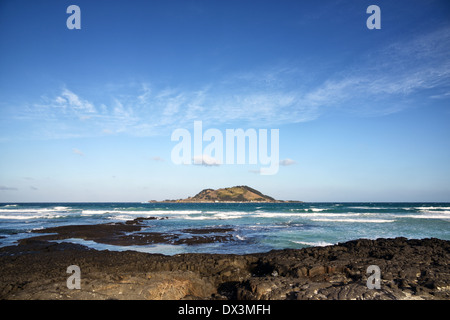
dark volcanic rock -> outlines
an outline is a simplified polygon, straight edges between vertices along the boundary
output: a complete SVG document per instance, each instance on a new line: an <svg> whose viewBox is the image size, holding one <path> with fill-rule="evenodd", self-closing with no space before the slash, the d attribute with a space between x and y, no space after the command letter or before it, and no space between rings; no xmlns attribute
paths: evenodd
<svg viewBox="0 0 450 320"><path fill-rule="evenodd" d="M137 232L142 230L145 226L144 222L149 220L162 219L167 219L167 217L163 218L150 217L146 218L139 217L133 220L127 221L123 223L112 223L92 225L72 225L53 227L31 231L34 233L45 233L49 235L38 236L20 240L19 243L23 245L36 240L42 241L61 240L75 238L94 241L98 243L122 246L143 245L162 243L177 245L184 244L190 245L219 242L233 241L232 234L218 235L216 233L224 233L235 230L231 228L207 228L189 229L181 230L181 233L142 232ZM190 237L182 236L182 233L196 234Z"/></svg>
<svg viewBox="0 0 450 320"><path fill-rule="evenodd" d="M60 240L72 238L78 238L86 240L92 240L101 243L105 243L109 238L112 242L125 235L126 232L132 232L141 230L142 226L120 223L108 223L110 224L87 225L73 225L54 227L31 231L34 233L50 233L50 235L46 235L20 240L19 243L23 244L33 240Z"/></svg>
<svg viewBox="0 0 450 320"><path fill-rule="evenodd" d="M128 251L122 252L98 251L74 244L49 242L41 239L29 239L16 246L0 248L0 299L252 299L445 299L450 300L450 241L435 239L411 240L398 238L394 239L356 240L333 246L292 250L276 250L265 253L244 255L218 254L184 254L169 256ZM78 265L81 270L81 290L69 290L66 286L67 275L66 270L69 265ZM381 271L381 289L368 289L366 283L370 274L366 273L368 265L378 265Z"/></svg>

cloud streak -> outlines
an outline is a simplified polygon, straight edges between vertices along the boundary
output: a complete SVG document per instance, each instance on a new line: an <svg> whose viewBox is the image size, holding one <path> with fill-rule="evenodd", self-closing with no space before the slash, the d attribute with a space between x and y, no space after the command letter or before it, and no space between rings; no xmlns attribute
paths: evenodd
<svg viewBox="0 0 450 320"><path fill-rule="evenodd" d="M161 158L163 157L158 156L154 156L151 158L153 161L160 162L165 162L165 159Z"/></svg>
<svg viewBox="0 0 450 320"><path fill-rule="evenodd" d="M296 164L297 162L291 159L287 158L288 159L281 160L279 163L279 165L284 166L288 166Z"/></svg>
<svg viewBox="0 0 450 320"><path fill-rule="evenodd" d="M84 156L84 153L78 149L74 148L72 150L73 153L81 156Z"/></svg>
<svg viewBox="0 0 450 320"><path fill-rule="evenodd" d="M1 185L0 187L0 191L18 191L18 188L13 187L9 187Z"/></svg>
<svg viewBox="0 0 450 320"><path fill-rule="evenodd" d="M221 165L221 162L218 160L208 155L204 154L204 155L195 156L192 158L193 162L194 165L211 166L217 166Z"/></svg>
<svg viewBox="0 0 450 320"><path fill-rule="evenodd" d="M42 101L30 105L23 117L30 119L41 120L46 129L41 131L42 136L49 138L82 137L125 134L135 136L152 136L166 134L176 128L190 126L195 119L216 125L235 125L265 127L312 121L331 110L354 113L363 116L381 116L401 111L408 107L410 98L424 90L438 90L427 98L448 99L450 76L450 28L447 27L384 47L351 65L329 74L320 81L312 83L304 76L315 70L301 70L294 64L258 71L224 75L222 79L213 83L207 83L199 88L162 87L148 82L122 85L128 89L126 94L119 94L112 90L106 91L102 102L97 104L65 87L53 98L43 97ZM49 130L48 122L54 123Z"/></svg>

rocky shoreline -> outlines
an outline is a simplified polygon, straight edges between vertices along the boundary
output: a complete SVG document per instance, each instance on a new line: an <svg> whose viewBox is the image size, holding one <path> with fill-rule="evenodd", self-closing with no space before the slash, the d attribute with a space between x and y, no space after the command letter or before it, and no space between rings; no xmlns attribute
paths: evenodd
<svg viewBox="0 0 450 320"><path fill-rule="evenodd" d="M242 255L226 254L182 254L171 256L130 251L119 252L106 250L98 251L81 245L63 242L58 243L45 238L35 238L24 241L15 246L0 248L0 299L15 300L55 299L62 300L72 299L83 300L126 299L177 300L181 299L214 300L236 299L241 300L326 300L372 299L391 300L433 299L450 300L450 241L436 239L408 240L404 238L370 240L361 239L326 247L315 247L300 249L276 250L264 253ZM66 272L69 265L78 265L81 271L81 289L67 289L67 280L70 275ZM381 272L381 289L369 289L366 284L370 274L366 273L368 265L377 265Z"/></svg>
<svg viewBox="0 0 450 320"><path fill-rule="evenodd" d="M124 222L119 222L88 225L72 225L53 227L42 229L32 230L31 233L42 233L46 235L32 237L19 240L19 244L23 245L30 242L41 241L54 241L74 238L93 241L98 243L121 246L143 246L153 244L191 245L218 242L233 241L231 234L229 232L235 230L231 228L210 228L188 229L182 229L177 232L169 233L150 231L153 228L148 228L145 223L150 220L163 220L168 218L166 217L159 218L153 217L144 218L140 217L135 219Z"/></svg>

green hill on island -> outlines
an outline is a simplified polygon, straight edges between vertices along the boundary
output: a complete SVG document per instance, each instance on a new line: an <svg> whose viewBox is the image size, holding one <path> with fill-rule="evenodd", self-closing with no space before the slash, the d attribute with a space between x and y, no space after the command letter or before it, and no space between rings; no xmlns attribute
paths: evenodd
<svg viewBox="0 0 450 320"><path fill-rule="evenodd" d="M301 202L299 201L291 201L277 200L269 196L263 194L259 191L254 189L247 186L234 186L234 187L215 189L205 189L201 191L193 197L189 197L185 199L171 200L165 200L162 202L204 202L208 203L215 202L283 202ZM150 201L153 202L158 202L156 201Z"/></svg>

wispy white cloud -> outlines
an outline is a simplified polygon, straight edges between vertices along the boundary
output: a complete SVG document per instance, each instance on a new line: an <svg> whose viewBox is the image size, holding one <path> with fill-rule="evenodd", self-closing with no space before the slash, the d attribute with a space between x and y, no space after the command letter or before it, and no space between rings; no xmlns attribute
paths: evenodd
<svg viewBox="0 0 450 320"><path fill-rule="evenodd" d="M101 97L96 97L97 104L71 88L63 87L57 95L50 97L44 96L41 101L30 104L18 118L42 120L42 127L39 133L45 137L54 138L123 134L138 136L148 136L166 134L175 128L190 126L195 119L214 126L231 125L266 127L311 121L332 110L355 113L364 116L381 116L401 111L409 107L412 96L425 90L430 90L429 98L449 99L450 84L450 28L443 28L426 34L417 35L376 50L368 56L359 58L355 63L342 67L336 66L333 72L310 81L308 75L314 74L314 67L302 68L295 64L225 75L214 83L206 83L199 88L162 86L149 82L122 84L109 84ZM52 125L47 125L50 120Z"/></svg>
<svg viewBox="0 0 450 320"><path fill-rule="evenodd" d="M84 156L84 153L78 149L74 148L72 150L73 153L81 156Z"/></svg>
<svg viewBox="0 0 450 320"><path fill-rule="evenodd" d="M278 173L278 167L275 172L275 173L273 171L273 169L261 167L262 168L255 169L251 169L247 171L250 173L252 173L260 175L271 175L275 174L277 171Z"/></svg>
<svg viewBox="0 0 450 320"><path fill-rule="evenodd" d="M288 159L284 159L279 162L280 165L283 166L288 166L296 164L297 162L291 159L287 158Z"/></svg>
<svg viewBox="0 0 450 320"><path fill-rule="evenodd" d="M192 160L194 165L213 166L217 166L221 165L220 161L208 155L204 154L205 155L194 156Z"/></svg>
<svg viewBox="0 0 450 320"><path fill-rule="evenodd" d="M137 99L141 104L145 104L149 98L151 94L151 88L149 84L147 83L143 83L142 86L142 93L138 95Z"/></svg>
<svg viewBox="0 0 450 320"><path fill-rule="evenodd" d="M1 185L0 187L0 191L18 191L18 188L13 187L9 187Z"/></svg>
<svg viewBox="0 0 450 320"><path fill-rule="evenodd" d="M58 105L59 104L65 108L69 107L75 110L79 110L83 113L95 113L96 111L95 106L94 108L93 104L86 100L82 99L77 95L71 91L66 88L64 88L60 96L56 97L55 101Z"/></svg>
<svg viewBox="0 0 450 320"><path fill-rule="evenodd" d="M165 159L161 158L163 157L157 156L153 156L151 159L154 161L161 162L165 162Z"/></svg>
<svg viewBox="0 0 450 320"><path fill-rule="evenodd" d="M271 173L270 173L270 169L268 168L261 167L257 169L251 169L247 171L250 173L252 173L260 175L269 174L273 174ZM296 161L289 158L287 158L280 161L279 161L278 165L286 167L287 166L289 166L297 164L297 162ZM278 169L277 170L278 172Z"/></svg>
<svg viewBox="0 0 450 320"><path fill-rule="evenodd" d="M430 98L435 99L443 99L450 98L450 92L447 92L443 93L430 96Z"/></svg>

